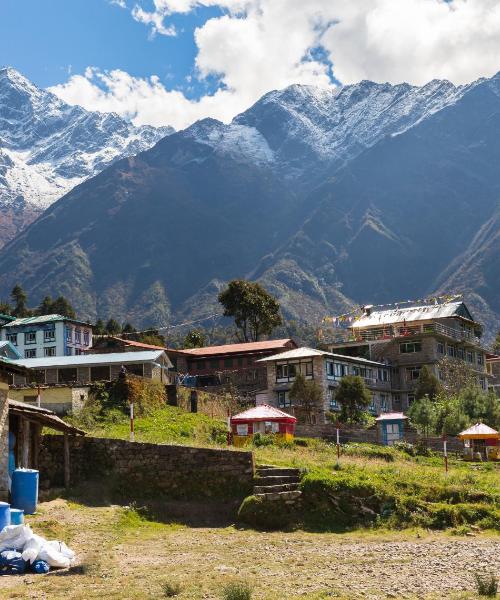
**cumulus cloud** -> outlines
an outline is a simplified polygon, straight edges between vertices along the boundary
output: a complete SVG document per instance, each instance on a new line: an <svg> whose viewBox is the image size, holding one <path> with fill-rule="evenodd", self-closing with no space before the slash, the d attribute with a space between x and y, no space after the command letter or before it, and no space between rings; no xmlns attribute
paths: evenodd
<svg viewBox="0 0 500 600"><path fill-rule="evenodd" d="M213 75L221 82L216 92L192 101L179 91L169 90L156 77L134 78L122 71L101 72L94 69L83 75L73 75L68 82L51 90L67 101L102 111L113 110L132 119L135 123L170 124L179 129L199 118L209 116L227 121L254 102L265 92L295 83L331 86L334 79L346 84L364 79L422 84L434 78L447 78L456 83L465 83L481 76L491 76L500 69L500 3L495 0L339 0L201 0L154 0L153 9L148 12L140 2L133 7L132 16L147 25L153 34L176 35L169 18L175 14L186 14L200 6L218 6L225 14L208 20L193 32L197 48L194 74L200 81Z"/></svg>

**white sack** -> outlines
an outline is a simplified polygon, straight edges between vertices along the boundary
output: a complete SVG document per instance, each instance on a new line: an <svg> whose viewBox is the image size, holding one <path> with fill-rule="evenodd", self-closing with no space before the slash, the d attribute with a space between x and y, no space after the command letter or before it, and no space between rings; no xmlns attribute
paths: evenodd
<svg viewBox="0 0 500 600"><path fill-rule="evenodd" d="M58 541L48 541L44 546L49 546L61 554L66 558L67 558L71 561L75 559L75 554L64 542Z"/></svg>
<svg viewBox="0 0 500 600"><path fill-rule="evenodd" d="M36 560L42 547L46 542L44 538L35 534L33 534L32 538L27 541L23 548L22 555L23 560L28 561L32 563Z"/></svg>
<svg viewBox="0 0 500 600"><path fill-rule="evenodd" d="M55 549L50 543L46 543L48 544L43 545L39 553L37 558L46 562L52 567L65 568L69 567L71 563L70 559L66 557L60 552Z"/></svg>
<svg viewBox="0 0 500 600"><path fill-rule="evenodd" d="M13 549L22 551L27 541L33 537L33 533L30 527L26 525L21 524L19 525L10 525L5 527L0 533L0 552L6 549Z"/></svg>

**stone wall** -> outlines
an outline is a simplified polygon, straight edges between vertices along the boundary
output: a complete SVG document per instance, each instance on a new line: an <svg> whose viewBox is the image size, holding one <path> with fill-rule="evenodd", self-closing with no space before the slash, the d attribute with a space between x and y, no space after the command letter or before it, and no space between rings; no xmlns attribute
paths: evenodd
<svg viewBox="0 0 500 600"><path fill-rule="evenodd" d="M197 395L197 412L204 414L213 418L227 420L228 412L231 408L231 399L229 395L209 393L199 388L189 388L181 386L177 386L176 394L176 406L187 412L191 412L191 393L194 391Z"/></svg>
<svg viewBox="0 0 500 600"><path fill-rule="evenodd" d="M93 481L103 483L103 488L120 498L132 500L138 497L157 500L173 498L192 500L203 498L242 498L252 492L254 468L252 452L128 442L124 440L84 437L69 437L71 486ZM63 486L63 436L47 435L42 438L39 458L40 482L42 489Z"/></svg>

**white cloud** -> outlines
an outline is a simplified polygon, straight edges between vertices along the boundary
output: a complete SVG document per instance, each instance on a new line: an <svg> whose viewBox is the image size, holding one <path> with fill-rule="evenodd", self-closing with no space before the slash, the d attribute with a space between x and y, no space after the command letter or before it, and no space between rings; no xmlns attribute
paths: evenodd
<svg viewBox="0 0 500 600"><path fill-rule="evenodd" d="M117 6L124 9L127 8L125 0L109 0L109 3Z"/></svg>
<svg viewBox="0 0 500 600"><path fill-rule="evenodd" d="M468 82L480 76L491 76L500 69L500 3L495 0L178 0L154 0L154 11L147 12L140 4L134 7L132 16L150 27L153 34L176 35L169 17L177 13L187 13L199 6L217 6L225 12L222 16L209 19L194 32L197 49L195 75L200 80L213 75L220 79L220 88L212 95L206 95L193 102L180 92L166 89L157 78L140 79L118 70L105 73L92 69L83 76L74 75L65 83L51 90L68 102L80 104L90 109L112 110L133 119L135 123L168 124L180 129L198 118L209 116L227 121L254 102L265 92L294 83L304 83L325 86L331 85L331 68L335 77L343 83L357 82L361 79L422 84L434 78L447 78L456 83ZM317 48L322 50L322 59L315 58Z"/></svg>

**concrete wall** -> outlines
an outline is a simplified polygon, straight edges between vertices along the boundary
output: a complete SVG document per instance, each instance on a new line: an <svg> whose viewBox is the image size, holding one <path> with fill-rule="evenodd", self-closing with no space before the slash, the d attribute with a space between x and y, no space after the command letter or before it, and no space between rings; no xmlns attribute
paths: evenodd
<svg viewBox="0 0 500 600"><path fill-rule="evenodd" d="M143 497L158 500L170 498L194 499L211 497L230 498L242 498L252 492L254 468L252 452L137 443L120 440L84 437L71 437L70 445L71 484L76 485L91 481L105 482L110 490L123 498ZM43 436L39 459L41 484L42 488L62 486L63 482L63 436Z"/></svg>
<svg viewBox="0 0 500 600"><path fill-rule="evenodd" d="M41 406L53 411L58 414L64 414L79 409L88 398L89 388L85 386L80 387L60 386L56 387L41 388ZM36 404L37 400L37 388L10 388L9 397L14 400Z"/></svg>
<svg viewBox="0 0 500 600"><path fill-rule="evenodd" d="M0 381L0 500L5 501L8 497L8 433L9 429L8 408L8 384Z"/></svg>

